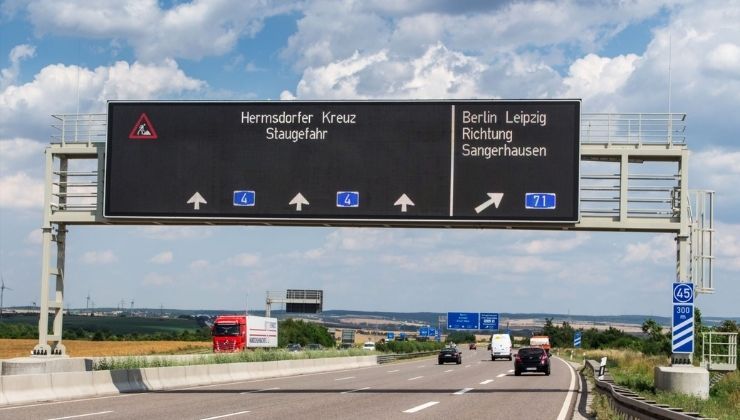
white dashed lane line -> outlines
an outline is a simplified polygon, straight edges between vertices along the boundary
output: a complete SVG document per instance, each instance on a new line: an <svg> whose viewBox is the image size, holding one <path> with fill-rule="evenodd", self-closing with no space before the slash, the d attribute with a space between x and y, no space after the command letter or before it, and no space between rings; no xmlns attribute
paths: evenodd
<svg viewBox="0 0 740 420"><path fill-rule="evenodd" d="M366 390L371 388L369 387L363 387L358 389L341 392L340 394L347 394L356 392Z"/></svg>
<svg viewBox="0 0 740 420"><path fill-rule="evenodd" d="M399 369L394 369L396 370L391 370L386 373L392 373L399 372Z"/></svg>
<svg viewBox="0 0 740 420"><path fill-rule="evenodd" d="M211 417L200 419L203 420L212 420L224 418L228 417L235 416L243 414L250 413L250 411L241 411L239 412L238 412L222 415Z"/></svg>
<svg viewBox="0 0 740 420"><path fill-rule="evenodd" d="M503 373L498 375L497 374L497 378L501 378L502 377L507 376L507 373Z"/></svg>
<svg viewBox="0 0 740 420"><path fill-rule="evenodd" d="M452 394L453 395L462 395L474 389L475 388L465 388Z"/></svg>
<svg viewBox="0 0 740 420"><path fill-rule="evenodd" d="M435 405L439 403L438 401L431 401L426 403L425 403L407 410L403 411L405 413L415 413L422 410L430 407Z"/></svg>
<svg viewBox="0 0 740 420"><path fill-rule="evenodd" d="M353 376L348 377L336 378L335 381L339 381L351 379L356 378Z"/></svg>
<svg viewBox="0 0 740 420"><path fill-rule="evenodd" d="M106 414L113 413L113 411L102 411L104 412L89 413L76 415L72 415L63 417L59 417L50 419L48 420L60 420L78 418L93 416Z"/></svg>
<svg viewBox="0 0 740 420"><path fill-rule="evenodd" d="M486 385L494 381L493 379L487 379L489 380L484 380L484 381L479 384L481 385Z"/></svg>
<svg viewBox="0 0 740 420"><path fill-rule="evenodd" d="M414 377L407 379L410 381L422 378L425 376L416 376L418 377Z"/></svg>

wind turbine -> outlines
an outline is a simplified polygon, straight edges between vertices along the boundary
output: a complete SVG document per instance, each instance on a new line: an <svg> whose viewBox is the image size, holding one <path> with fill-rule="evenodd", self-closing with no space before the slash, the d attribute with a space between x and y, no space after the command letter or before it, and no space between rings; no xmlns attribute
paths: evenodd
<svg viewBox="0 0 740 420"><path fill-rule="evenodd" d="M3 315L3 308L4 308L3 304L4 292L6 289L11 291L14 289L5 286L4 281L4 277L3 279L1 275L0 278L0 319Z"/></svg>

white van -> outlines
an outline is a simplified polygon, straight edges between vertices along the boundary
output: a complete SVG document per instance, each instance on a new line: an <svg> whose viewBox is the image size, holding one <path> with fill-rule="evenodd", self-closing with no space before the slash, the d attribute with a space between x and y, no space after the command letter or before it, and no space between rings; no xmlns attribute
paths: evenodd
<svg viewBox="0 0 740 420"><path fill-rule="evenodd" d="M375 349L375 343L371 341L369 341L364 343L362 348L365 350L374 351Z"/></svg>
<svg viewBox="0 0 740 420"><path fill-rule="evenodd" d="M506 358L510 361L512 360L512 356L511 352L512 344L509 334L494 334L491 338L491 359L493 362L497 358Z"/></svg>

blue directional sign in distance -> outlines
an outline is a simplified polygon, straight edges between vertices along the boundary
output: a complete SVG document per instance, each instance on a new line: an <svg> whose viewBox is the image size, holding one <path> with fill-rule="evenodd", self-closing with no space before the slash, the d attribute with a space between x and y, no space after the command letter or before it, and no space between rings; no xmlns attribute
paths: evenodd
<svg viewBox="0 0 740 420"><path fill-rule="evenodd" d="M480 313L480 330L498 330L499 326L499 313Z"/></svg>
<svg viewBox="0 0 740 420"><path fill-rule="evenodd" d="M693 304L679 305L681 304L673 304L673 311L672 334L672 353L694 353L694 323Z"/></svg>
<svg viewBox="0 0 740 420"><path fill-rule="evenodd" d="M576 331L575 333L573 345L576 348L581 348L582 334L580 331Z"/></svg>
<svg viewBox="0 0 740 420"><path fill-rule="evenodd" d="M694 287L693 283L673 283L673 304L694 304Z"/></svg>
<svg viewBox="0 0 740 420"><path fill-rule="evenodd" d="M336 207L359 207L359 192L353 191L338 191L337 196Z"/></svg>
<svg viewBox="0 0 740 420"><path fill-rule="evenodd" d="M452 312L448 312L447 318L448 322L448 329L475 330L479 329L479 313Z"/></svg>
<svg viewBox="0 0 740 420"><path fill-rule="evenodd" d="M438 333L437 329L429 327L429 337L436 336Z"/></svg>
<svg viewBox="0 0 740 420"><path fill-rule="evenodd" d="M255 206L255 191L247 190L238 190L233 192L233 206Z"/></svg>
<svg viewBox="0 0 740 420"><path fill-rule="evenodd" d="M430 335L429 332L429 327L421 327L419 331L419 337L427 337Z"/></svg>
<svg viewBox="0 0 740 420"><path fill-rule="evenodd" d="M525 193L525 208L530 209L549 210L556 209L556 193Z"/></svg>
<svg viewBox="0 0 740 420"><path fill-rule="evenodd" d="M387 332L387 336L386 337L387 341L393 341L394 339L394 332Z"/></svg>

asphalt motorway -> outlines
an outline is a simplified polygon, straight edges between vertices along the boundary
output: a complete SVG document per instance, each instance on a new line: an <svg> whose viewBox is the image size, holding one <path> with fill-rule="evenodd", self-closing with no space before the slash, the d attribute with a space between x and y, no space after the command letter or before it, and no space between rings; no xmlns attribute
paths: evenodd
<svg viewBox="0 0 740 420"><path fill-rule="evenodd" d="M509 419L531 418L544 419L565 419L577 386L574 370L563 360L553 357L551 361L551 376L536 373L513 376L513 362L503 360L491 361L488 350L464 350L462 364L438 365L435 357L342 371L187 388L175 390L121 395L80 400L46 403L0 408L0 419L198 419L340 419L355 418L408 419L413 418L436 419L462 418Z"/></svg>

